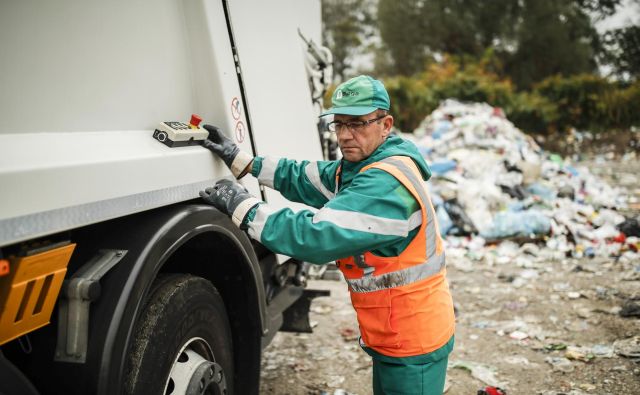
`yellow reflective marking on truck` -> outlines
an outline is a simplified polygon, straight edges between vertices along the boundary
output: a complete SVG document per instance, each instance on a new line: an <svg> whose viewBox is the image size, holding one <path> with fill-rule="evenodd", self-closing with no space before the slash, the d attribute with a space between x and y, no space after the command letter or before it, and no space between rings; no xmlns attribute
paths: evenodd
<svg viewBox="0 0 640 395"><path fill-rule="evenodd" d="M26 257L10 257L10 270L9 274L0 278L0 346L27 333L46 325L50 322L51 314L59 293L67 270L67 266L76 245L70 244Z"/></svg>

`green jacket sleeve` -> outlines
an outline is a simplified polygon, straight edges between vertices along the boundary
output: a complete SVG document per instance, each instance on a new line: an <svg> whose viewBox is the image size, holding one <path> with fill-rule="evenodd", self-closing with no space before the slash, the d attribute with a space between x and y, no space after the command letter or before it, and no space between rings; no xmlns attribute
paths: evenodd
<svg viewBox="0 0 640 395"><path fill-rule="evenodd" d="M283 158L261 157L256 157L253 164L252 173L258 180L260 184L265 185L279 191L284 197L291 201L303 203L312 207L320 208L335 196L335 175L339 162L335 161L319 161L315 162L303 161L297 161Z"/></svg>
<svg viewBox="0 0 640 395"><path fill-rule="evenodd" d="M287 208L275 211L267 204L259 204L247 224L250 236L259 241L272 251L314 263L323 263L372 250L373 251L396 246L402 250L416 233L422 218L418 203L404 186L390 174L378 169L371 169L357 175L348 187L344 189L318 211L304 210L295 212ZM299 194L306 190L302 181L297 188L285 189L289 195ZM285 164L277 167L292 169Z"/></svg>

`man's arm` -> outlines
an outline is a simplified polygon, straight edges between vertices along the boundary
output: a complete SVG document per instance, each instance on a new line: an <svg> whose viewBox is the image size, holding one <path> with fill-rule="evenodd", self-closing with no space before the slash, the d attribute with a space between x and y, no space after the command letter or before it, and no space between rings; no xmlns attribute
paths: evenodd
<svg viewBox="0 0 640 395"><path fill-rule="evenodd" d="M415 199L404 186L392 176L382 170L372 169L358 175L348 187L316 213L306 210L295 212L289 209L274 210L267 204L262 203L250 209L243 223L248 229L249 235L263 244L272 251L314 263L322 263L372 250L379 250L386 247L399 247L400 251L408 244L422 220L421 212Z"/></svg>
<svg viewBox="0 0 640 395"><path fill-rule="evenodd" d="M254 157L249 153L243 151L217 127L210 125L203 126L209 133L208 138L203 142L203 146L222 159L229 168L234 176L239 179L250 172L255 176L262 185L268 186L279 191L289 200L302 203L318 208L323 206L329 199L333 198L333 191L335 187L335 172L338 166L339 162L310 162L306 161L300 162L284 159L277 159L269 157Z"/></svg>
<svg viewBox="0 0 640 395"><path fill-rule="evenodd" d="M284 197L291 201L303 203L313 207L319 208L323 206L334 197L335 185L335 174L340 162L334 161L322 161L314 162L289 160L291 159L257 156L252 163L252 174L258 179L259 183L279 191Z"/></svg>

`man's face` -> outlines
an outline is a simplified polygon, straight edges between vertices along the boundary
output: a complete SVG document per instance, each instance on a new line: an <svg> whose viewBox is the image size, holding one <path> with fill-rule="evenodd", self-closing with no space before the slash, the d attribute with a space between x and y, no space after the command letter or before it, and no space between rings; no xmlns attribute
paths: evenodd
<svg viewBox="0 0 640 395"><path fill-rule="evenodd" d="M369 114L361 116L355 116L340 114L334 115L334 122L340 123L344 126L336 128L336 133L340 149L345 160L352 162L359 162L369 157L384 141L390 133L393 122L393 117L389 115L381 116L382 113L373 112ZM362 121L369 121L377 118L378 119L364 125L353 128L346 125L353 126Z"/></svg>

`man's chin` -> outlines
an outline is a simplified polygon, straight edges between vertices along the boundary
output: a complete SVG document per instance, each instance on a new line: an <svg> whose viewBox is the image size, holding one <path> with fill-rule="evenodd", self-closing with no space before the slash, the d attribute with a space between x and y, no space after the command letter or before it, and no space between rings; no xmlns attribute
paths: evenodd
<svg viewBox="0 0 640 395"><path fill-rule="evenodd" d="M344 152L343 155L343 159L350 162L358 162L361 160L360 156L351 154L344 155Z"/></svg>
<svg viewBox="0 0 640 395"><path fill-rule="evenodd" d="M360 152L355 149L351 148L346 148L341 150L343 157L343 159L348 161L351 162L357 162L361 160L362 156Z"/></svg>

